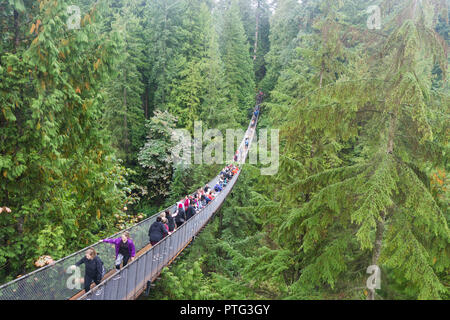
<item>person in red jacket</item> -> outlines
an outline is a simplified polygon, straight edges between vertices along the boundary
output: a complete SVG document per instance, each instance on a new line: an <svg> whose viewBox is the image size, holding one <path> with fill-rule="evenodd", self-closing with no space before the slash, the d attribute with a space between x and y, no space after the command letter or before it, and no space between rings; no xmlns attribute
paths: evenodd
<svg viewBox="0 0 450 320"><path fill-rule="evenodd" d="M186 210L188 207L190 203L188 196L186 196L184 202L184 209Z"/></svg>

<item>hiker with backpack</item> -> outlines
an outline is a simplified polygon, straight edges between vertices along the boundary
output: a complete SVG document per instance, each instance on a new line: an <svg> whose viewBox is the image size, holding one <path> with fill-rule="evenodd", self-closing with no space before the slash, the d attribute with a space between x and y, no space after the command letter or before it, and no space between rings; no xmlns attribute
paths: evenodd
<svg viewBox="0 0 450 320"><path fill-rule="evenodd" d="M193 205L194 205L194 201L192 200L191 199L188 207L186 211L186 220L188 220L194 216L196 212L196 211Z"/></svg>
<svg viewBox="0 0 450 320"><path fill-rule="evenodd" d="M120 237L113 239L103 239L102 242L106 243L110 243L115 245L115 251L116 257L115 264L116 270L120 270L120 266L123 262L123 267L127 266L128 261L132 261L135 256L135 247L134 243L130 237L129 232L125 231Z"/></svg>
<svg viewBox="0 0 450 320"><path fill-rule="evenodd" d="M183 209L183 204L179 203L177 211L174 212L173 217L175 218L176 228L179 228L186 220L186 216L184 208Z"/></svg>
<svg viewBox="0 0 450 320"><path fill-rule="evenodd" d="M94 248L91 247L87 249L84 257L78 261L75 265L71 266L72 269L81 265L81 264L85 264L84 288L86 293L90 291L91 283L93 282L97 285L100 283L106 272L103 265L103 262L97 254Z"/></svg>

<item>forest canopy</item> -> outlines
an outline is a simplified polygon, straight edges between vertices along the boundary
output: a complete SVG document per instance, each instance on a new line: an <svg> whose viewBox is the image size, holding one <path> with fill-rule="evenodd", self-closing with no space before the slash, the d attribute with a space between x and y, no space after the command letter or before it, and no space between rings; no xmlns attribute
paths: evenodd
<svg viewBox="0 0 450 320"><path fill-rule="evenodd" d="M170 269L165 269L151 294L150 299L450 299L450 242L449 179L450 93L448 81L449 12L446 0L125 0L105 1L83 0L0 0L0 283L5 283L36 269L37 261L48 254L55 261L145 219L194 191L219 172L224 164L202 164L176 165L172 157L174 131L181 128L194 137L196 122L203 122L203 131L247 128L259 92L264 93L258 129L279 129L279 167L275 175L260 175L261 164L245 164L231 195L186 255ZM366 286L369 266L377 266L381 276L378 289Z"/></svg>

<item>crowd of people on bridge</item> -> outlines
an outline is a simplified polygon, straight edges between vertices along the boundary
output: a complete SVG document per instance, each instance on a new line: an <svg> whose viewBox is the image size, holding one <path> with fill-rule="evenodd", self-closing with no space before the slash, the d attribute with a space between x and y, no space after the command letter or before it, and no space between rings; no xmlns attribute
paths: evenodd
<svg viewBox="0 0 450 320"><path fill-rule="evenodd" d="M202 188L199 189L191 195L187 196L176 203L175 211L171 213L167 210L159 215L154 223L150 227L148 234L151 245L155 245L164 238L174 232L178 228L194 216L198 212L209 204L226 186L235 174L239 171L239 167L233 164L227 166L220 172L218 181L212 188L207 184Z"/></svg>

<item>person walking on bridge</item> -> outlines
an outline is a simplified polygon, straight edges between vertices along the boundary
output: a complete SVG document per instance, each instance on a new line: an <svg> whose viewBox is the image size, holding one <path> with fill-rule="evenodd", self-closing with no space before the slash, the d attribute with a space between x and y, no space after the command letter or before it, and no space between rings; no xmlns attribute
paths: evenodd
<svg viewBox="0 0 450 320"><path fill-rule="evenodd" d="M260 104L262 102L264 95L264 94L260 89L257 95L256 100L257 104Z"/></svg>
<svg viewBox="0 0 450 320"><path fill-rule="evenodd" d="M84 288L86 293L90 291L91 283L93 282L97 285L100 283L105 273L104 269L103 262L99 257L96 252L94 248L90 247L87 250L84 257L78 261L75 265L71 266L72 269L81 265L81 264L85 264Z"/></svg>
<svg viewBox="0 0 450 320"><path fill-rule="evenodd" d="M175 224L175 220L170 213L170 211L169 210L165 210L165 218L167 219L168 223L167 222L169 229L169 233L170 235L174 231L176 227Z"/></svg>
<svg viewBox="0 0 450 320"><path fill-rule="evenodd" d="M188 207L186 211L186 220L188 220L194 216L196 212L193 205L194 203L193 199L192 201L191 199Z"/></svg>
<svg viewBox="0 0 450 320"><path fill-rule="evenodd" d="M162 217L158 216L155 222L150 226L149 233L148 232L150 242L152 246L153 246L163 239L164 237L168 235L168 232L162 221Z"/></svg>
<svg viewBox="0 0 450 320"><path fill-rule="evenodd" d="M186 211L190 203L189 198L190 197L186 196L184 202L184 208Z"/></svg>
<svg viewBox="0 0 450 320"><path fill-rule="evenodd" d="M115 245L115 253L116 255L115 266L117 270L120 270L120 266L123 261L123 267L127 266L128 261L132 261L135 256L135 247L134 243L130 237L129 232L125 231L120 237L113 239L103 239L102 242L106 243L110 243Z"/></svg>
<svg viewBox="0 0 450 320"><path fill-rule="evenodd" d="M179 228L186 220L186 214L184 209L183 208L183 204L179 203L178 208L174 213L173 217L175 218L176 228Z"/></svg>

